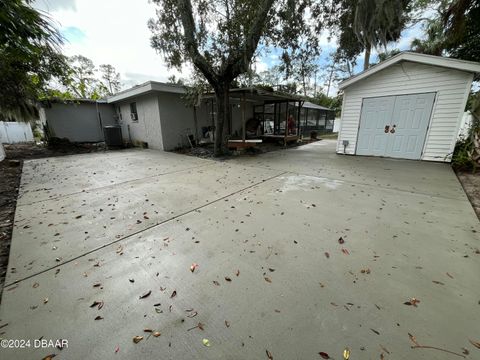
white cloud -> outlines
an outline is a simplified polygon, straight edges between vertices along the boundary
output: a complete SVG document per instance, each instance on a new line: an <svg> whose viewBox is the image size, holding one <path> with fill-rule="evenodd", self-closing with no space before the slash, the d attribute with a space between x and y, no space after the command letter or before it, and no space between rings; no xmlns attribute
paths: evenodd
<svg viewBox="0 0 480 360"><path fill-rule="evenodd" d="M49 16L59 24L60 30L73 27L79 29L85 36L79 41L72 41L65 44L64 53L69 56L80 54L92 59L97 66L105 63L113 65L120 73L124 84L128 86L143 82L147 79L166 81L170 75L187 78L191 71L189 67L185 67L183 74L175 70L168 69L160 54L157 54L150 44L151 33L147 26L148 20L155 16L155 6L146 0L139 1L135 0L83 0L79 1L69 0L37 0L36 6L49 9ZM48 3L49 7L45 7L43 3Z"/></svg>

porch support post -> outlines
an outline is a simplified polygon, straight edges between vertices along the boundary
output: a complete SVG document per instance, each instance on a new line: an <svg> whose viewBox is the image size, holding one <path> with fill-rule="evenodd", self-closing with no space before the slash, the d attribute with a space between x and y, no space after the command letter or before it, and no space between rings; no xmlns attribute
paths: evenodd
<svg viewBox="0 0 480 360"><path fill-rule="evenodd" d="M246 110L245 108L246 106L245 93L243 93L242 97L242 101L241 105L242 109L242 139L244 144L246 140L246 118L245 120L246 114L245 115Z"/></svg>

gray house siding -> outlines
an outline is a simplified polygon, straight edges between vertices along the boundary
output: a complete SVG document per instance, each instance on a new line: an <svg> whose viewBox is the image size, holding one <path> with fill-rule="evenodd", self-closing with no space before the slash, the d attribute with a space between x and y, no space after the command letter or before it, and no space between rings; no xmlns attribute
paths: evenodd
<svg viewBox="0 0 480 360"><path fill-rule="evenodd" d="M40 109L40 116L42 121L47 127L51 136L62 138L66 138L72 142L100 142L104 140L103 131L102 126L115 124L115 116L113 107L109 104L81 103L70 102L68 103L53 103ZM97 113L97 109L100 116L100 120Z"/></svg>
<svg viewBox="0 0 480 360"><path fill-rule="evenodd" d="M125 142L130 142L134 145L139 145L142 143L147 143L149 148L163 150L163 143L160 119L159 103L157 94L147 94L140 96L131 98L122 102L115 104L119 124L121 125L123 138ZM138 120L133 120L131 116L131 106L132 102L136 104Z"/></svg>
<svg viewBox="0 0 480 360"><path fill-rule="evenodd" d="M158 94L159 108L160 113L161 129L163 136L163 150L172 150L178 147L188 145L187 134L195 135L194 113L192 108L186 106L182 98L182 94L170 93L162 93L164 92Z"/></svg>

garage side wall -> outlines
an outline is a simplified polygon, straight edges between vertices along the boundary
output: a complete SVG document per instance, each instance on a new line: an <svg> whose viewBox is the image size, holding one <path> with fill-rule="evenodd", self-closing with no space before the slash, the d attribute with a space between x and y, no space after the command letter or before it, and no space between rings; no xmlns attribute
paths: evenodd
<svg viewBox="0 0 480 360"><path fill-rule="evenodd" d="M349 144L346 150L346 154L355 154L363 98L419 93L436 92L437 94L421 160L450 162L453 150L457 137L459 124L463 113L473 76L469 73L435 66L431 66L409 62L403 62L389 67L351 85L344 90L344 98L341 119L341 127L337 145L337 153L343 153L343 140L348 140Z"/></svg>

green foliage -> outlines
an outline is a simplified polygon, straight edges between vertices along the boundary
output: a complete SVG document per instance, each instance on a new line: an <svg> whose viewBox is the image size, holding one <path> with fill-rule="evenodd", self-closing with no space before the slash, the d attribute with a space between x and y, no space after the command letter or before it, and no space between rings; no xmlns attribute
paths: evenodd
<svg viewBox="0 0 480 360"><path fill-rule="evenodd" d="M63 99L90 99L97 100L104 97L112 95L119 91L121 86L119 74L113 66L109 64L103 64L97 69L92 60L82 55L75 55L68 59L69 66L67 74L62 81L64 90L54 90L47 94L51 97ZM100 71L100 78L97 76Z"/></svg>
<svg viewBox="0 0 480 360"><path fill-rule="evenodd" d="M452 166L457 169L464 170L472 170L474 173L479 165L480 153L480 91L473 95L470 101L470 109L472 116L472 123L467 137L458 141L457 141L452 158Z"/></svg>
<svg viewBox="0 0 480 360"><path fill-rule="evenodd" d="M343 100L343 96L339 95L335 97L329 97L326 95L322 93L317 93L315 97L311 98L310 99L311 102L322 106L327 107L333 110L335 110L336 114L339 115L341 111L342 102Z"/></svg>
<svg viewBox="0 0 480 360"><path fill-rule="evenodd" d="M435 11L433 16L428 19L422 19L424 23L423 27L426 35L426 39L415 39L412 43L412 50L419 52L434 55L439 55L447 54L451 57L480 62L480 2L476 0L417 0L415 8L422 10L435 6Z"/></svg>
<svg viewBox="0 0 480 360"><path fill-rule="evenodd" d="M46 16L40 13L22 0L11 0L7 1L0 1L0 113L7 118L22 120L29 120L37 116L37 110L35 106L35 100L45 94L48 90L48 85L52 78L64 78L67 67L65 58L60 52L60 47L62 43L62 38Z"/></svg>
<svg viewBox="0 0 480 360"><path fill-rule="evenodd" d="M112 65L108 64L101 64L99 67L101 73L102 83L105 87L108 95L112 95L120 91L121 88L120 75Z"/></svg>

